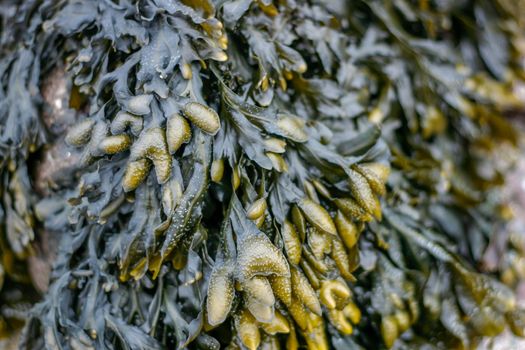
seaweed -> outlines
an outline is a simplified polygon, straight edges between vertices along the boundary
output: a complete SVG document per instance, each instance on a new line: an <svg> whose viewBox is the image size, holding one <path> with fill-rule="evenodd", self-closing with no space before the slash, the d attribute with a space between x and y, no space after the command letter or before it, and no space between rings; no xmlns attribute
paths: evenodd
<svg viewBox="0 0 525 350"><path fill-rule="evenodd" d="M483 337L496 336L506 327L522 337L525 313L518 305L505 269L486 272L481 267L484 252L506 225L505 199L498 195L512 161L497 159L501 148L514 153L522 135L509 124L505 116L525 107L518 93L523 80L523 1L475 1L213 0L120 0L114 1L36 0L0 5L2 21L0 72L0 270L8 282L1 289L0 335L23 326L20 349L61 349L256 348L361 349L368 348L427 349L474 348ZM48 286L43 287L29 271L43 238L51 234L58 241ZM63 71L63 94L58 110L44 83L56 70ZM70 167L46 174L33 170L51 155ZM518 257L524 252L506 240L508 251ZM9 289L22 290L16 301L9 297ZM32 304L22 312L13 312L19 304Z"/></svg>

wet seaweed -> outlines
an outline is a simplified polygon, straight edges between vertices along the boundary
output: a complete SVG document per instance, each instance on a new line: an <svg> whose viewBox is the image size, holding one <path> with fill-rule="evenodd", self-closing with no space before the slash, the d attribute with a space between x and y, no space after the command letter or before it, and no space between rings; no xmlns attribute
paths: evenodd
<svg viewBox="0 0 525 350"><path fill-rule="evenodd" d="M525 5L522 1L430 1L164 0L117 1L33 0L20 5L8 2L0 8L2 19L0 73L0 240L2 274L9 282L2 289L1 333L25 324L20 347L24 349L148 349L169 348L362 349L367 348L428 349L473 348L482 337L498 335L506 326L522 337L525 313L517 305L506 270L484 271L479 267L489 243L506 227L505 201L497 194L512 160L497 159L502 149L510 155L521 137L506 121L504 114L525 108L518 92L523 83L523 36ZM48 290L42 290L27 270L44 231L58 239ZM54 69L64 69L66 118L51 108L43 83ZM36 160L52 153L72 166L38 184L42 174L31 174ZM8 289L24 289L22 300L9 299ZM14 311L25 302L35 303L39 291L42 300L18 313ZM523 251L508 241L508 251L519 256Z"/></svg>

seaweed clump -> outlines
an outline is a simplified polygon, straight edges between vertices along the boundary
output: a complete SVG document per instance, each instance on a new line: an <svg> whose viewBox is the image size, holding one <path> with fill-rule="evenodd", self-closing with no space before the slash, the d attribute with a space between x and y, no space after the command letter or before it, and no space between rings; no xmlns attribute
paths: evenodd
<svg viewBox="0 0 525 350"><path fill-rule="evenodd" d="M2 267L7 277L17 282L16 267L33 254L35 232L51 232L59 241L49 286L40 302L20 314L2 312L4 330L25 322L20 348L125 349L189 348L308 349L416 348L425 349L473 348L482 337L498 335L507 326L518 335L524 334L525 317L510 287L499 281L499 271L484 272L479 265L490 242L504 228L507 209L498 194L509 162L494 158L494 153L517 146L520 136L507 122L504 114L524 108L517 92L525 77L522 64L525 3L517 1L412 2L408 1L172 0L110 1L34 0L2 7L3 17L0 101L0 207ZM38 157L57 149L73 156L66 180L48 181L40 192L31 191L39 175L28 172ZM59 118L46 99L40 82L54 70L66 66L66 114ZM19 283L32 284L27 271L21 271Z"/></svg>

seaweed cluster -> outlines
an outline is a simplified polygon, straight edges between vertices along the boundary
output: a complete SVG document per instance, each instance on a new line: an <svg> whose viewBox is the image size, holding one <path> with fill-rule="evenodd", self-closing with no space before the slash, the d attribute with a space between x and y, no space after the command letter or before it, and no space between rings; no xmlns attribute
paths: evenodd
<svg viewBox="0 0 525 350"><path fill-rule="evenodd" d="M516 279L502 278L510 269L506 259L488 271L483 265L484 253L496 239L511 256L523 256L525 244L504 233L510 210L499 193L521 137L504 116L523 109L525 1L495 1L195 0L29 0L20 5L7 1L0 8L2 18L0 76L0 246L2 273L9 282L1 291L0 333L25 325L19 346L24 349L156 349L160 348L237 349L381 349L471 349L484 337L500 334L508 326L518 337L525 334L525 312L518 307L512 288ZM49 287L30 268L44 238L51 236L59 242L54 255ZM46 88L46 78L57 74L61 83ZM43 299L29 309L17 307L35 302L40 292Z"/></svg>

